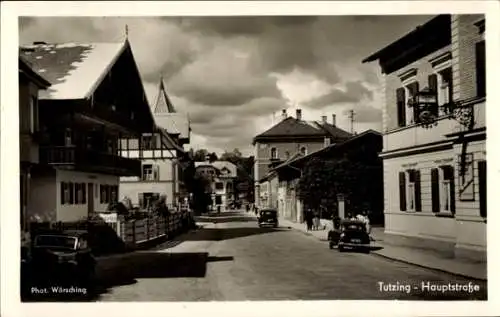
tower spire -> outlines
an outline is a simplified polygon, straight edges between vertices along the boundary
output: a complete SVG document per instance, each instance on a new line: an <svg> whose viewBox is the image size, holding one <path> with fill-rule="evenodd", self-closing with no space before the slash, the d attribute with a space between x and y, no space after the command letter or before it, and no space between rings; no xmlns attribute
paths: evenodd
<svg viewBox="0 0 500 317"><path fill-rule="evenodd" d="M128 39L129 29L128 28L128 24L126 24L125 27L125 31L126 39Z"/></svg>

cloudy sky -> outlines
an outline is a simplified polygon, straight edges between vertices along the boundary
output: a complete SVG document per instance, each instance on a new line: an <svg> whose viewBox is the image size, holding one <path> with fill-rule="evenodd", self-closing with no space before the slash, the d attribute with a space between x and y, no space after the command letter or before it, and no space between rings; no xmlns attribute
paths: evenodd
<svg viewBox="0 0 500 317"><path fill-rule="evenodd" d="M377 63L361 65L361 60L431 18L427 16L335 16L227 17L157 17L126 18L108 17L41 17L20 19L20 44L28 44L34 41L57 42L112 42L124 40L126 24L129 29L129 39L151 104L155 100L160 76L164 77L168 93L178 111L189 113L193 132L191 146L217 152L238 148L245 154L251 154L251 139L271 126L279 120L281 109L288 109L288 113L294 115L297 108L301 109L305 120L320 120L322 115L336 114L338 127L349 130L350 126L346 112L351 109L356 112L354 128L358 133L368 128L381 129L381 78Z"/></svg>

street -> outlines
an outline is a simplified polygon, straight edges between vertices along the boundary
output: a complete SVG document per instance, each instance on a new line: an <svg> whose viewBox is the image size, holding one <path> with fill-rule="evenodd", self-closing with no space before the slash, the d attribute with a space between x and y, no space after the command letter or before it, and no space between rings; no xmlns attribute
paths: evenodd
<svg viewBox="0 0 500 317"><path fill-rule="evenodd" d="M317 300L362 299L442 300L486 299L486 282L476 281L389 260L376 255L350 252L341 253L328 248L327 242L284 227L276 228L259 228L253 215L240 212L226 212L216 217L199 218L203 228L186 234L173 241L166 242L152 250L137 252L119 260L119 265L101 269L99 274L103 286L96 300L101 301L226 301L249 300ZM421 289L421 283L432 287L458 283L479 287L479 292L449 291L444 294Z"/></svg>

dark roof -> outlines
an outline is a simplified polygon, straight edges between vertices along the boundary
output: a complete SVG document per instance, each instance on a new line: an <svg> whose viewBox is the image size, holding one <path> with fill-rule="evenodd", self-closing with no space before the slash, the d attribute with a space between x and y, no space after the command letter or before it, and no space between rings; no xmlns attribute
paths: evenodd
<svg viewBox="0 0 500 317"><path fill-rule="evenodd" d="M24 57L20 56L19 57L19 71L23 73L25 75L33 82L41 88L45 89L51 85L50 82L32 68L32 66Z"/></svg>
<svg viewBox="0 0 500 317"><path fill-rule="evenodd" d="M288 117L275 125L266 131L258 135L254 138L254 142L258 140L262 140L268 138L291 137L332 137L336 139L344 139L350 137L351 134L328 123L320 123L316 121L310 121L300 120L292 117Z"/></svg>
<svg viewBox="0 0 500 317"><path fill-rule="evenodd" d="M384 73L389 73L406 65L407 63L427 55L440 48L451 43L451 15L447 14L440 14L422 25L418 26L412 31L364 59L363 63L379 60Z"/></svg>
<svg viewBox="0 0 500 317"><path fill-rule="evenodd" d="M339 143L333 144L317 151L311 153L307 155L298 157L292 160L285 162L282 164L278 166L273 169L274 170L290 165L297 162L309 159L309 158L317 156L317 155L333 149L336 148L338 149L339 147L344 146L367 135L371 134L373 135L382 136L382 134L374 130L370 129L367 130L348 139L344 141Z"/></svg>

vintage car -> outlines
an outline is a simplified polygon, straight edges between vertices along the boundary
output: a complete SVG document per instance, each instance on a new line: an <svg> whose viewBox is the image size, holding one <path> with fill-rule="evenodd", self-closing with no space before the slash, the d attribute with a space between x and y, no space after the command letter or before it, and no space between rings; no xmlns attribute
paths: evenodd
<svg viewBox="0 0 500 317"><path fill-rule="evenodd" d="M330 231L328 235L329 245L332 250L336 245L340 253L346 249L353 249L360 250L366 252L370 252L370 238L366 230L366 227L364 222L357 220L343 220L340 225L340 229Z"/></svg>
<svg viewBox="0 0 500 317"><path fill-rule="evenodd" d="M36 235L33 241L30 263L31 276L35 279L37 283L50 281L48 282L52 283L56 281L89 287L93 285L95 274L96 261L88 244L87 231L63 231L65 232L47 233Z"/></svg>
<svg viewBox="0 0 500 317"><path fill-rule="evenodd" d="M258 223L259 227L268 226L278 227L279 222L278 221L278 214L276 209L263 209L259 211L258 218Z"/></svg>

